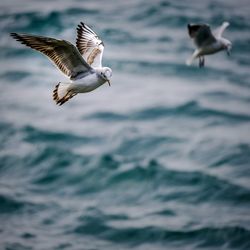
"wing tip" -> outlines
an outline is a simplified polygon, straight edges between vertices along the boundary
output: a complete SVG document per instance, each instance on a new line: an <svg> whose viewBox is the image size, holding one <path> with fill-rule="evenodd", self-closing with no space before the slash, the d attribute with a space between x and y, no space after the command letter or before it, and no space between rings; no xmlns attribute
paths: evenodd
<svg viewBox="0 0 250 250"><path fill-rule="evenodd" d="M15 33L16 32L12 32L11 34L10 32L10 36L14 38L12 39L14 39L22 44L23 44L29 47L34 49L36 48L32 48L34 47L30 45L32 44L28 41L27 37L28 39L28 35Z"/></svg>
<svg viewBox="0 0 250 250"><path fill-rule="evenodd" d="M85 23L81 21L77 26L77 29L84 29L82 28L86 29L86 27L88 27Z"/></svg>
<svg viewBox="0 0 250 250"><path fill-rule="evenodd" d="M188 33L190 37L191 38L195 38L196 34L202 29L210 29L210 28L209 24L204 23L200 23L192 24L188 23L187 25Z"/></svg>
<svg viewBox="0 0 250 250"><path fill-rule="evenodd" d="M13 32L9 34L11 35L10 36L14 39L22 44L26 45L26 46L30 47L29 43L26 41L25 36L22 35L14 32Z"/></svg>
<svg viewBox="0 0 250 250"><path fill-rule="evenodd" d="M189 58L190 59L187 59L185 63L187 66L191 66L192 62L193 61Z"/></svg>
<svg viewBox="0 0 250 250"><path fill-rule="evenodd" d="M18 33L12 32L11 31L10 36L17 40L21 39L20 38L20 35Z"/></svg>
<svg viewBox="0 0 250 250"><path fill-rule="evenodd" d="M83 21L82 23L81 21L77 26L77 30L79 29L83 29L82 28L84 25Z"/></svg>
<svg viewBox="0 0 250 250"><path fill-rule="evenodd" d="M85 23L84 22L80 22L77 27L77 33L81 35L81 34L86 33L94 35L96 35L96 33Z"/></svg>
<svg viewBox="0 0 250 250"><path fill-rule="evenodd" d="M85 23L81 21L80 24L81 25L84 27L87 25Z"/></svg>

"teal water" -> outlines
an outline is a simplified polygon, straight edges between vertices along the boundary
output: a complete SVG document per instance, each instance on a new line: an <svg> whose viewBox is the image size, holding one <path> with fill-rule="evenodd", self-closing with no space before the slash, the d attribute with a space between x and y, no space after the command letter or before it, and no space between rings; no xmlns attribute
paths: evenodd
<svg viewBox="0 0 250 250"><path fill-rule="evenodd" d="M221 1L217 0L203 1L145 1L141 0L93 1L58 1L10 0L0 2L0 67L0 243L0 248L7 250L57 250L61 249L80 250L134 250L250 249L250 60L250 5L248 1ZM80 21L86 22L98 33L105 43L104 65L113 68L112 88L105 85L91 93L79 95L61 107L56 106L52 99L52 91L56 83L66 79L45 57L21 45L8 36L10 32L32 33L75 41L76 27ZM206 58L206 68L200 70L197 65L186 67L185 62L192 52L193 46L186 32L186 23L201 22L210 23L214 29L225 20L231 24L224 34L233 44L232 57L222 53Z"/></svg>

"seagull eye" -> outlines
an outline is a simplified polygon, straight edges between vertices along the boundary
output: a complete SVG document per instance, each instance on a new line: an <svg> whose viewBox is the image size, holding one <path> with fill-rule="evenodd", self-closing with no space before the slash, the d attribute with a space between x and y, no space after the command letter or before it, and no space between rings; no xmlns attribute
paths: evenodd
<svg viewBox="0 0 250 250"><path fill-rule="evenodd" d="M105 76L111 76L111 72L108 70L105 71Z"/></svg>

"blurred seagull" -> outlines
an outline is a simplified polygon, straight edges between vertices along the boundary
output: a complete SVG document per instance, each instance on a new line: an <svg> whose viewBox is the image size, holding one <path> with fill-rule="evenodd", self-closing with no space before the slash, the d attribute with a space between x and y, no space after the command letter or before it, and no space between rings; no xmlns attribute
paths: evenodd
<svg viewBox="0 0 250 250"><path fill-rule="evenodd" d="M112 70L107 67L102 67L102 58L104 49L104 45L102 41L87 25L81 22L77 28L77 33L76 46L65 40L58 40L53 38L33 35L12 33L10 35L18 41L40 52L49 57L49 58L65 75L69 77L69 81L64 83L59 82L55 87L53 94L53 98L58 105L62 105L77 94L80 93L90 92L97 88L106 82L110 85L110 79L112 75Z"/></svg>
<svg viewBox="0 0 250 250"><path fill-rule="evenodd" d="M205 55L213 54L223 50L227 50L226 51L229 56L232 47L232 43L228 40L222 37L222 35L225 29L229 26L229 22L223 22L223 24L219 27L212 33L210 28L209 25L205 24L189 24L187 25L189 36L193 39L195 44L197 48L194 52L190 59L188 59L186 63L187 65L191 65L193 61L197 58L199 58L199 65L200 67L204 67L205 63Z"/></svg>

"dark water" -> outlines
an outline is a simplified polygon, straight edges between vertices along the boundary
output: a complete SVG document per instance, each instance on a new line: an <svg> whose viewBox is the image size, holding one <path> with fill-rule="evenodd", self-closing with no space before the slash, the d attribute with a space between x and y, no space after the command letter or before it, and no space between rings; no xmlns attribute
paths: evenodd
<svg viewBox="0 0 250 250"><path fill-rule="evenodd" d="M1 58L0 87L0 248L8 250L46 250L50 249L101 250L134 249L138 250L183 249L250 249L250 44L250 5L248 1L144 1L140 0L94 1L10 1L1 1L0 16L0 54ZM62 38L75 42L75 28L80 21L88 23L103 39L105 44L104 65L113 68L112 87L104 86L91 93L77 96L62 107L55 106L51 96L55 84L66 78L52 66L46 58L18 43L9 37L8 32L24 32ZM192 54L193 46L186 33L186 23L191 22L209 22L213 28L219 25L225 20L231 23L224 35L233 42L232 56L228 58L224 52L208 57L204 70L196 66L187 67L184 62Z"/></svg>

